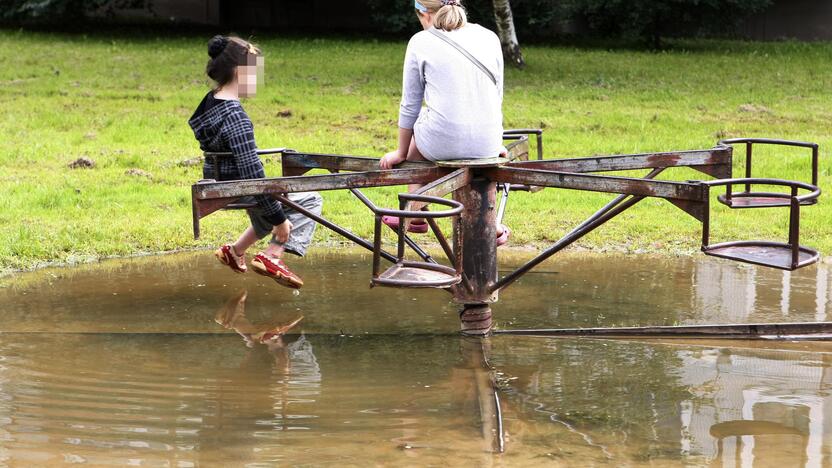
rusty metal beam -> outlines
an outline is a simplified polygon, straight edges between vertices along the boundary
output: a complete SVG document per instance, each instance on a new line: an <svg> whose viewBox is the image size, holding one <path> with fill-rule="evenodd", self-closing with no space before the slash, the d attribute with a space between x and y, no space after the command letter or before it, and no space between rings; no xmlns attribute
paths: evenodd
<svg viewBox="0 0 832 468"><path fill-rule="evenodd" d="M567 234L553 245L517 269L500 279L490 290L496 292L508 286L539 264L608 221L612 219L644 199L644 196L633 196L625 200L617 203L611 208L605 211L600 216L593 216L592 221L584 223L579 227Z"/></svg>
<svg viewBox="0 0 832 468"><path fill-rule="evenodd" d="M649 180L645 179L560 172L520 168L515 165L509 167L490 169L487 176L492 180L503 183L520 184L580 190L609 193L613 193L670 199L697 201L701 202L706 200L707 193L704 187L699 183L693 183Z"/></svg>
<svg viewBox="0 0 832 468"><path fill-rule="evenodd" d="M471 183L471 173L469 169L465 168L461 168L428 184L413 193L417 195L423 195L439 197L443 197ZM424 202L412 201L407 204L405 210L410 211L418 211L427 205Z"/></svg>
<svg viewBox="0 0 832 468"><path fill-rule="evenodd" d="M358 173L350 173L273 178L200 183L193 186L193 196L199 200L206 200L226 198L236 199L247 196L344 189L391 186L413 183L428 183L447 174L449 170L436 167L425 167L427 168L399 169Z"/></svg>
<svg viewBox="0 0 832 468"><path fill-rule="evenodd" d="M352 171L358 171L362 172L379 170L379 159L372 157L350 156L308 153L301 153L291 151L282 153L282 166L284 176L299 176L313 169L323 169L335 172ZM405 161L397 166L397 169L432 167L432 162L417 162Z"/></svg>
<svg viewBox="0 0 832 468"><path fill-rule="evenodd" d="M348 239L360 246L371 251L375 250L373 244L356 235L348 230L318 215L286 197L276 194L275 198L284 205L289 207L299 212L327 228ZM397 263L397 258L393 255L380 249L380 256L393 263Z"/></svg>
<svg viewBox="0 0 832 468"><path fill-rule="evenodd" d="M426 185L413 193L417 195L425 195L429 196L442 197L451 193L471 183L471 172L466 168L460 168Z"/></svg>
<svg viewBox="0 0 832 468"><path fill-rule="evenodd" d="M528 161L511 163L511 167L516 167L554 171L579 173L674 167L693 167L697 169L710 166L722 166L730 169L732 158L732 147L718 147L710 150L700 150L624 155L604 156L549 160Z"/></svg>
<svg viewBox="0 0 832 468"><path fill-rule="evenodd" d="M811 322L807 323L734 324L665 326L606 328L537 329L521 330L496 330L495 334L561 337L637 338L671 338L746 339L783 339L794 340L798 339L809 340L816 339L827 340L832 339L832 322Z"/></svg>

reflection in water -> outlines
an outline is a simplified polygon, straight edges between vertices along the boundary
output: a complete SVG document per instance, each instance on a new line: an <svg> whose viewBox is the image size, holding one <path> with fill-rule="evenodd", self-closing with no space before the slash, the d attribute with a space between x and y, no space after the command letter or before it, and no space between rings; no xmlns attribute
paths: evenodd
<svg viewBox="0 0 832 468"><path fill-rule="evenodd" d="M299 274L316 279L297 297L251 275L232 276L189 254L179 260L116 262L78 270L59 270L15 277L0 284L0 464L26 466L76 462L157 466L312 464L363 465L679 466L832 466L832 343L796 343L617 341L500 336L479 342L448 334L457 328L456 310L440 292L367 289L366 257L311 257ZM826 264L788 273L707 260L566 256L525 278L502 296L494 315L503 327L597 326L750 321L806 321L826 318L829 276ZM493 406L494 375L501 400L506 452L494 455L497 408Z"/></svg>
<svg viewBox="0 0 832 468"><path fill-rule="evenodd" d="M826 321L827 319L826 311L829 300L828 291L828 287L829 283L828 278L828 268L817 268L817 275L816 298L816 312L815 321Z"/></svg>
<svg viewBox="0 0 832 468"><path fill-rule="evenodd" d="M827 321L827 305L830 300L828 288L829 284L828 265L822 265L801 271L793 272L767 269L726 262L716 262L699 259L694 262L694 278L692 282L695 298L691 308L702 313L695 316L696 322L735 323L786 321ZM779 314L775 314L775 305L779 305Z"/></svg>
<svg viewBox="0 0 832 468"><path fill-rule="evenodd" d="M246 347L253 349L257 343L263 345L271 359L263 362L262 356L249 349L240 363L219 378L215 388L215 412L204 420L204 429L199 431L200 446L210 447L215 453L203 461L213 463L232 463L236 460L245 460L249 455L251 442L271 438L276 431L305 430L312 429L305 423L315 418L313 410L308 414L300 412L301 408L314 406L320 391L321 373L310 342L302 335L288 344L283 336L301 321L303 316L290 322L272 319L258 325L252 324L246 315L246 303L249 291L243 290L228 301L215 315L215 322L227 329L232 329L243 338ZM241 420L246 425L258 426L258 429L238 434ZM237 439L242 437L251 437L250 441Z"/></svg>
<svg viewBox="0 0 832 468"><path fill-rule="evenodd" d="M755 458L767 460L776 452L790 452L794 461L801 460L800 466L820 467L830 448L828 442L824 450L824 430L832 430L832 396L828 395L828 390L832 389L832 359L829 354L802 355L796 360L786 360L778 353L768 353L710 349L696 352L681 351L680 383L690 388L691 399L682 401L682 443L689 451L700 453L710 459L738 460L737 466L752 466Z"/></svg>
<svg viewBox="0 0 832 468"><path fill-rule="evenodd" d="M516 406L512 411L521 413L507 431L533 432L529 422L537 418L574 428L574 439L598 448L594 458L600 463L605 458L621 461L682 460L688 463L722 466L828 466L832 461L832 347L816 353L765 349L737 349L678 344L661 344L568 340L549 340L526 338L503 344L508 354L498 353L497 368L512 379L506 381L507 402ZM533 354L540 364L522 355L540 347L546 350ZM565 455L555 450L551 456L559 459Z"/></svg>
<svg viewBox="0 0 832 468"><path fill-rule="evenodd" d="M431 290L369 288L369 255L309 255L298 273L310 279L299 296L276 288L268 279L253 275L230 275L209 255L198 253L157 258L107 262L76 269L54 269L0 280L0 330L7 332L53 332L58 322L62 332L155 333L216 333L215 323L203 320L238 290L248 290L247 315L253 323L267 323L277 310L285 324L301 316L306 334L427 333L454 334L458 327L457 307L449 302L449 295ZM574 254L548 261L505 291L493 309L495 322L503 328L597 327L752 322L814 321L826 320L830 296L828 264L820 264L790 273L704 257L684 258ZM524 260L509 256L502 261L507 268Z"/></svg>
<svg viewBox="0 0 832 468"><path fill-rule="evenodd" d="M217 313L214 321L227 329L232 329L242 337L248 347L253 347L255 343L266 344L270 350L284 347L282 336L297 325L304 318L302 316L287 324L280 322L274 322L258 325L253 324L247 319L245 310L248 290L244 290L230 299Z"/></svg>

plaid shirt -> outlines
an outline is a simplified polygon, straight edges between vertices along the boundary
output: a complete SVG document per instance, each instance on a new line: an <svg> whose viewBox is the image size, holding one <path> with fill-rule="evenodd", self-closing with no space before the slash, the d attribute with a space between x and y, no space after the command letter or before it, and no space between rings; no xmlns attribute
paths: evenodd
<svg viewBox="0 0 832 468"><path fill-rule="evenodd" d="M252 122L238 101L234 100L222 100L206 110L209 98L214 99L210 92L203 100L189 121L202 150L208 152L232 152L233 158L218 158L219 181L265 178L265 171L257 153ZM280 204L268 195L259 195L254 197L265 217L274 225L282 224L286 219ZM203 178L216 178L216 171L212 161L206 160L203 167Z"/></svg>

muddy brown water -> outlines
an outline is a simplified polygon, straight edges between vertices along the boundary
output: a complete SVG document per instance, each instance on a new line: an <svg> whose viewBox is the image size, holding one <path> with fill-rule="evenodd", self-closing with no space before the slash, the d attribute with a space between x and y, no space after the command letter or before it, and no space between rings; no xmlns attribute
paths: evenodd
<svg viewBox="0 0 832 468"><path fill-rule="evenodd" d="M205 252L107 262L83 267L44 270L0 279L0 465L11 466L70 464L164 466L384 465L517 466L832 466L832 344L819 342L665 341L562 339L498 336L482 341L458 337L456 309L444 291L369 289L370 256L351 251L342 253L317 252L303 261L291 261L308 285L297 295L253 274L234 276ZM493 312L500 328L619 326L752 322L825 321L830 305L829 266L820 265L789 273L700 257L601 256L571 253L546 263L503 293ZM496 455L493 416L483 402L483 378L497 388L504 425L505 453ZM286 337L259 343L263 331L304 318ZM524 255L508 255L501 263L516 266Z"/></svg>

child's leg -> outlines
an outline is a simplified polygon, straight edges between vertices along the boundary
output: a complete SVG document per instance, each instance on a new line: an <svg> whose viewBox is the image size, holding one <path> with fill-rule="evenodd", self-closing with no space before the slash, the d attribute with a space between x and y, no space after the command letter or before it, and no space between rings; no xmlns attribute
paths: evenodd
<svg viewBox="0 0 832 468"><path fill-rule="evenodd" d="M416 145L415 136L411 140L406 160L411 161L427 161L427 159L423 156L419 150ZM408 184L408 191L412 193L422 187L422 184Z"/></svg>
<svg viewBox="0 0 832 468"><path fill-rule="evenodd" d="M249 226L232 245L234 249L234 253L238 256L242 256L247 250L252 245L259 240L255 231L253 227Z"/></svg>
<svg viewBox="0 0 832 468"><path fill-rule="evenodd" d="M223 263L230 266L236 271L243 273L247 271L245 256L246 250L260 238L254 228L250 226L244 231L234 243L224 245L215 252L215 256Z"/></svg>
<svg viewBox="0 0 832 468"><path fill-rule="evenodd" d="M421 153L416 145L415 136L411 140L410 145L406 159L409 161L428 161ZM420 184L408 184L408 192L413 193L419 189L424 185ZM422 224L426 221L422 218L415 218L410 220L410 223Z"/></svg>
<svg viewBox="0 0 832 468"><path fill-rule="evenodd" d="M308 247L312 242L317 223L303 214L288 207L284 207L284 211L287 217L293 226L289 239L285 244L280 244L273 236L265 253L267 255L279 258L283 255L284 250L302 257L304 256ZM317 215L322 214L323 198L316 192L302 192L290 194L289 197L292 201L300 205L307 210Z"/></svg>
<svg viewBox="0 0 832 468"><path fill-rule="evenodd" d="M271 224L263 217L259 210L255 208L247 211L251 224L239 237L231 246L234 255L238 257L238 263L241 267L245 265L245 260L243 257L246 251L259 240L265 237L271 232L272 228Z"/></svg>

